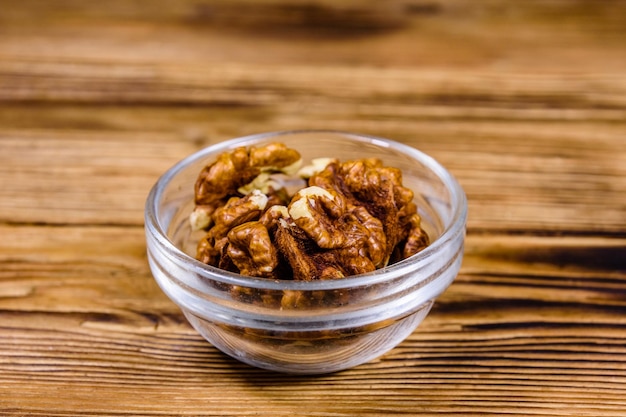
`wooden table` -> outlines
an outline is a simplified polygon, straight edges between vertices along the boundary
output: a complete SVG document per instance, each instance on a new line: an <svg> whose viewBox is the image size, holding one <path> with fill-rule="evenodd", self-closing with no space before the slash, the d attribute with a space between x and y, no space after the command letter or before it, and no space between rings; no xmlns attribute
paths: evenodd
<svg viewBox="0 0 626 417"><path fill-rule="evenodd" d="M382 2L313 0L306 2L275 0L53 2L0 0L0 414L11 416L179 416L362 416L413 415L626 416L626 1L524 1L407 0ZM291 377L250 368L226 357L201 338L155 284L147 265L142 210L149 189L163 170L199 148L239 135L300 128L329 128L384 136L410 144L434 156L457 176L469 198L467 249L461 273L417 331L398 347L377 361L340 373L316 377Z"/></svg>

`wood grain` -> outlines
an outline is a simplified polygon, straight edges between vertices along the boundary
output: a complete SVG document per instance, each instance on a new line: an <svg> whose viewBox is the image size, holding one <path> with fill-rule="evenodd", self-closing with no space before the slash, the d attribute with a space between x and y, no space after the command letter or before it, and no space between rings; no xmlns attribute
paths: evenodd
<svg viewBox="0 0 626 417"><path fill-rule="evenodd" d="M114 108L104 109L61 107L48 112L46 106L22 107L12 106L6 125L15 127L0 129L3 151L0 157L0 168L11 179L4 188L6 198L0 199L1 215L3 221L33 223L141 224L143 205L149 189L159 175L178 160L203 146L232 136L219 130L238 129L245 123L246 131L231 134L298 128L299 123L281 122L272 118L247 121L245 115L256 111L212 109L204 108L185 112L182 123L171 122L168 132L163 119L170 114L169 107L156 109ZM410 117L395 116L393 124L373 120L333 124L326 118L323 126L385 135L415 146L437 158L458 177L470 198L469 230L539 230L556 233L600 233L621 235L626 218L626 143L621 125L582 121L573 127L564 127L562 123L461 121L424 120L413 123ZM63 138L55 140L55 125L68 123L77 118L93 127L71 129L63 133ZM40 112L46 113L40 129L20 129L13 120L31 120ZM130 123L137 126L114 126L130 112L139 113ZM93 142L100 142L99 149L94 150ZM214 124L205 120L222 119ZM149 124L154 130L140 128ZM218 131L209 134L204 128Z"/></svg>
<svg viewBox="0 0 626 417"><path fill-rule="evenodd" d="M86 414L142 414L246 415L253 409L266 413L339 414L433 413L428 404L437 404L438 412L493 413L514 407L520 414L561 415L570 407L577 412L619 415L623 407L626 300L623 295L624 266L617 263L626 246L626 240L588 238L553 239L503 236L469 237L463 274L438 302L434 311L416 333L383 359L340 374L313 378L286 377L249 368L225 358L192 331L176 308L157 289L143 260L143 236L139 229L65 226L52 245L46 242L40 227L12 226L2 228L2 235L11 235L38 253L37 261L22 245L3 243L2 293L4 322L0 329L3 342L2 376L13 395L1 398L6 411L15 410L34 415L70 415L77 409ZM610 263L599 267L591 260L562 256L559 264L541 248L564 255L579 247L590 248ZM102 240L121 241L125 244L102 247ZM42 398L32 390L55 393L53 398ZM81 259L72 256L79 241Z"/></svg>
<svg viewBox="0 0 626 417"><path fill-rule="evenodd" d="M0 0L0 237L0 415L15 416L351 416L423 415L626 416L626 25L626 2L619 0L587 1L548 0L467 2L456 0L366 2L357 0L296 2L285 0L106 2ZM233 137L265 131L301 128L329 128L386 136L419 148L439 159L459 179L469 198L468 236L462 272L417 331L386 356L348 371L317 377L292 377L253 369L224 356L192 330L177 307L156 286L146 262L142 209L149 189L164 170L196 149Z"/></svg>

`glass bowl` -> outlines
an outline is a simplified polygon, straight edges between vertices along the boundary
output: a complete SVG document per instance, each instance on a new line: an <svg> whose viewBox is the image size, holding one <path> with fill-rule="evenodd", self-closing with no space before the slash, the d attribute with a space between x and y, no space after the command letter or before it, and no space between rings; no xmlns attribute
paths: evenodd
<svg viewBox="0 0 626 417"><path fill-rule="evenodd" d="M195 153L173 166L156 182L147 199L145 217L148 258L154 278L168 297L179 306L190 323L206 340L225 353L247 364L274 371L299 374L323 374L350 368L377 358L392 349L413 332L429 312L435 300L452 282L460 269L463 253L467 207L465 193L451 174L431 157L409 146L387 139L343 132L306 130L268 133L238 138L213 145ZM194 207L194 183L202 168L221 154L242 146L260 145L279 141L301 152L305 165L312 158L333 157L343 161L372 157L380 158L386 166L399 168L403 175L403 184L414 191L424 230L428 233L431 243L426 249L408 258L373 272L334 280L299 281L252 278L209 266L193 258L200 235L192 232L188 218ZM307 308L281 309L279 299L289 291L324 302L312 303Z"/></svg>

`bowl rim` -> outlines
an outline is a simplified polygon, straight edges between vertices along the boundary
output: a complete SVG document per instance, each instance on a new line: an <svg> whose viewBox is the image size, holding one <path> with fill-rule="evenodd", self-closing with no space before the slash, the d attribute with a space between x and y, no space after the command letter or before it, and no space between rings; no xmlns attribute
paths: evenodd
<svg viewBox="0 0 626 417"><path fill-rule="evenodd" d="M467 214L467 199L464 191L454 176L433 157L413 147L394 140L372 135L329 129L297 129L293 130L272 131L233 138L210 145L195 152L180 160L163 173L151 188L145 203L145 229L168 253L179 261L186 263L186 267L195 273L208 279L232 285L271 290L289 290L310 291L333 290L373 285L400 277L413 270L423 268L452 241L461 233L465 233ZM412 256L374 271L334 280L302 281L285 280L251 277L228 271L206 264L187 254L176 246L167 236L166 232L158 217L158 205L164 190L170 181L190 164L213 155L242 146L249 146L261 140L299 134L319 134L340 136L355 141L393 149L407 155L416 160L426 167L445 184L451 195L452 218L439 237L423 250ZM429 278L427 273L423 279Z"/></svg>

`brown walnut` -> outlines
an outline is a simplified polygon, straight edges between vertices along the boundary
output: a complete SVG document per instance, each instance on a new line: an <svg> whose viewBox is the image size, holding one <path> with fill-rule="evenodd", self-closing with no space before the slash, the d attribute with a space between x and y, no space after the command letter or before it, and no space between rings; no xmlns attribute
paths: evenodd
<svg viewBox="0 0 626 417"><path fill-rule="evenodd" d="M271 241L267 228L261 223L257 221L251 221L240 225L229 231L227 236L228 242L226 253L232 262L239 270L242 275L262 277L270 278L274 277L274 273L279 261L277 250Z"/></svg>
<svg viewBox="0 0 626 417"><path fill-rule="evenodd" d="M195 185L196 209L190 218L195 228L204 228L207 234L198 244L197 257L203 262L249 276L278 279L311 280L339 279L344 277L373 271L417 253L429 244L428 236L421 227L421 220L413 200L413 191L403 186L401 170L384 166L381 160L372 158L343 162L330 158L316 160L299 172L307 180L305 186L292 195L271 174L292 175L298 171L300 154L279 142L258 148L239 148L219 156L215 162L202 170ZM311 304L313 300L304 301L300 292L284 293L280 305L285 308Z"/></svg>
<svg viewBox="0 0 626 417"><path fill-rule="evenodd" d="M220 202L224 202L230 196L237 195L238 189L254 181L256 177L265 172L281 172L291 173L299 167L298 163L301 159L300 154L296 151L287 147L283 144L273 143L260 148L254 147L247 148L243 147L236 148L231 152L221 154L216 161L204 168L200 173L195 184L195 201L196 205L211 207Z"/></svg>

